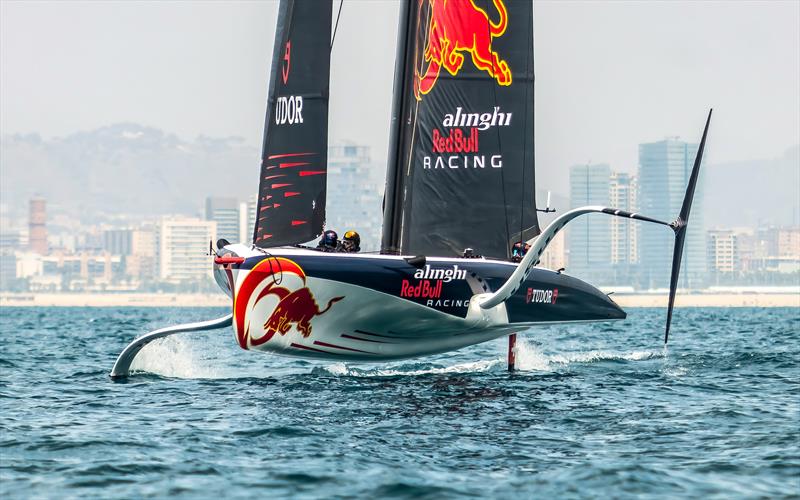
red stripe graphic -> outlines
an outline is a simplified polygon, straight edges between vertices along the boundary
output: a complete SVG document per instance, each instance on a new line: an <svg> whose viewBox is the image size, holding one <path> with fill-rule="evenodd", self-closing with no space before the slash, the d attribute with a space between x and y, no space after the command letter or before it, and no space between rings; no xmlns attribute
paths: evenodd
<svg viewBox="0 0 800 500"><path fill-rule="evenodd" d="M292 163L280 163L280 167L281 169L285 168L289 168L297 166L302 166L309 165L312 163L304 162L294 162Z"/></svg>
<svg viewBox="0 0 800 500"><path fill-rule="evenodd" d="M267 176L263 179L267 180L275 178L285 177L287 175L285 174L275 174L277 175L273 175Z"/></svg>
<svg viewBox="0 0 800 500"><path fill-rule="evenodd" d="M354 332L360 334L371 336L375 336L383 338L396 339L416 339L419 337L413 337L403 336L395 334L391 335L384 335L365 331L356 329ZM390 331L386 333L395 333Z"/></svg>
<svg viewBox="0 0 800 500"><path fill-rule="evenodd" d="M298 174L302 177L305 176L317 175L326 174L326 171L302 171Z"/></svg>
<svg viewBox="0 0 800 500"><path fill-rule="evenodd" d="M328 354L337 354L337 353L314 348L295 343L290 343L291 347L302 349Z"/></svg>
<svg viewBox="0 0 800 500"><path fill-rule="evenodd" d="M268 159L282 158L286 157L301 156L307 156L317 154L312 152L308 152L306 153L292 153L280 154L272 155L268 156Z"/></svg>
<svg viewBox="0 0 800 500"><path fill-rule="evenodd" d="M284 193L284 197L291 197L296 196L302 194L301 192L292 192L288 191Z"/></svg>
<svg viewBox="0 0 800 500"><path fill-rule="evenodd" d="M281 184L272 184L271 187L273 189L281 188L283 187L290 186L293 184L287 183L283 183Z"/></svg>
<svg viewBox="0 0 800 500"><path fill-rule="evenodd" d="M374 343L392 343L378 340L370 339L365 339L346 334L341 334L341 337L344 338L352 339L362 341Z"/></svg>
<svg viewBox="0 0 800 500"><path fill-rule="evenodd" d="M370 354L375 354L370 352L336 345L327 343L326 342L316 341L315 339L314 343L315 345L319 345L324 347L328 347L357 352L365 353Z"/></svg>
<svg viewBox="0 0 800 500"><path fill-rule="evenodd" d="M307 221L297 220L292 220L291 225L294 226L305 224L307 223Z"/></svg>

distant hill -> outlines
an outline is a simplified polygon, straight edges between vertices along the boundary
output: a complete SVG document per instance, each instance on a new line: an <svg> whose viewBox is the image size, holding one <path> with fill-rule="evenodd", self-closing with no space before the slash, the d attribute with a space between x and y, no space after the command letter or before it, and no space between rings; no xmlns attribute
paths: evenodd
<svg viewBox="0 0 800 500"><path fill-rule="evenodd" d="M705 181L705 209L707 227L723 227L769 225L800 225L800 144L789 149L780 157L775 159L734 162L707 166Z"/></svg>
<svg viewBox="0 0 800 500"><path fill-rule="evenodd" d="M20 216L25 216L27 200L35 193L46 197L50 206L87 221L114 214L153 215L168 213L197 213L207 195L228 196L246 199L256 192L260 152L237 137L215 138L201 136L189 142L155 128L129 123L121 123L46 141L37 135L7 135L0 138L0 200ZM706 168L705 189L706 227L754 226L759 224L800 225L800 144L788 150L779 158L710 165ZM555 191L551 202L560 214L569 209L569 200ZM542 208L546 202L546 191L537 192L537 203ZM552 214L539 214L543 226L553 218ZM375 171L376 177L383 178L383 173ZM375 152L379 158L384 152Z"/></svg>
<svg viewBox="0 0 800 500"><path fill-rule="evenodd" d="M22 207L33 194L43 195L50 204L71 215L83 215L84 220L100 213L125 213L147 215L167 213L195 213L206 195L235 196L244 199L257 191L257 183L260 152L236 137L220 138L199 137L190 143L157 129L129 123L121 123L46 141L37 135L5 135L0 140L0 198L13 210Z"/></svg>

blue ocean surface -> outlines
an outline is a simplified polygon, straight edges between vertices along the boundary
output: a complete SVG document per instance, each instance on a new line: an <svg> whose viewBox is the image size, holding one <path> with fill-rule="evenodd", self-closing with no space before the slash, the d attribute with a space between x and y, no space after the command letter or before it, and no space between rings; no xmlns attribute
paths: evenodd
<svg viewBox="0 0 800 500"><path fill-rule="evenodd" d="M678 309L669 349L663 349L664 309L630 309L629 319L617 323L541 327L524 333L518 359L521 370L510 375L505 369L505 339L426 359L375 365L354 365L304 361L239 350L230 329L174 336L148 346L134 365L140 372L123 383L111 381L107 375L119 351L134 337L162 326L225 315L226 309L115 308L2 308L0 316L0 497L5 498L56 497L176 497L195 498L356 497L444 498L455 497L796 497L800 495L800 309Z"/></svg>

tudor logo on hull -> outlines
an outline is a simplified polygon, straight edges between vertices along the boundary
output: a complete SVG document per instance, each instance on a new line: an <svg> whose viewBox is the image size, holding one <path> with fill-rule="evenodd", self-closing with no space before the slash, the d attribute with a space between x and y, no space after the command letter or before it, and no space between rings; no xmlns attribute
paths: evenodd
<svg viewBox="0 0 800 500"><path fill-rule="evenodd" d="M559 292L557 288L553 289L542 289L528 288L527 291L525 300L528 304L532 303L551 304L555 304L557 300Z"/></svg>

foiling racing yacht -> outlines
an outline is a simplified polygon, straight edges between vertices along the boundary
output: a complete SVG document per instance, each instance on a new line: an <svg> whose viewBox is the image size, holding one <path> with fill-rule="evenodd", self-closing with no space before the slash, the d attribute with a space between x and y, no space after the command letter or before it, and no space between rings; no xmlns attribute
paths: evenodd
<svg viewBox="0 0 800 500"><path fill-rule="evenodd" d="M381 251L375 254L324 253L299 245L317 239L325 227L329 81L333 18L332 0L281 0L270 79L258 197L257 218L252 245L218 241L213 263L216 282L231 297L232 313L216 320L164 328L135 339L118 357L110 376L126 378L135 355L152 340L177 333L232 327L236 341L242 349L324 360L374 362L425 356L509 336L509 367L513 369L514 333L543 324L620 320L627 316L604 292L574 277L535 266L554 236L572 219L592 212L669 226L675 237L665 342L669 332L687 225L711 116L709 112L680 214L671 222L606 207L588 206L566 212L541 231L535 201L534 130L533 9L531 1L491 0L404 0L400 13ZM520 263L510 262L512 244L527 240L532 246ZM475 254L464 258L467 247Z"/></svg>

